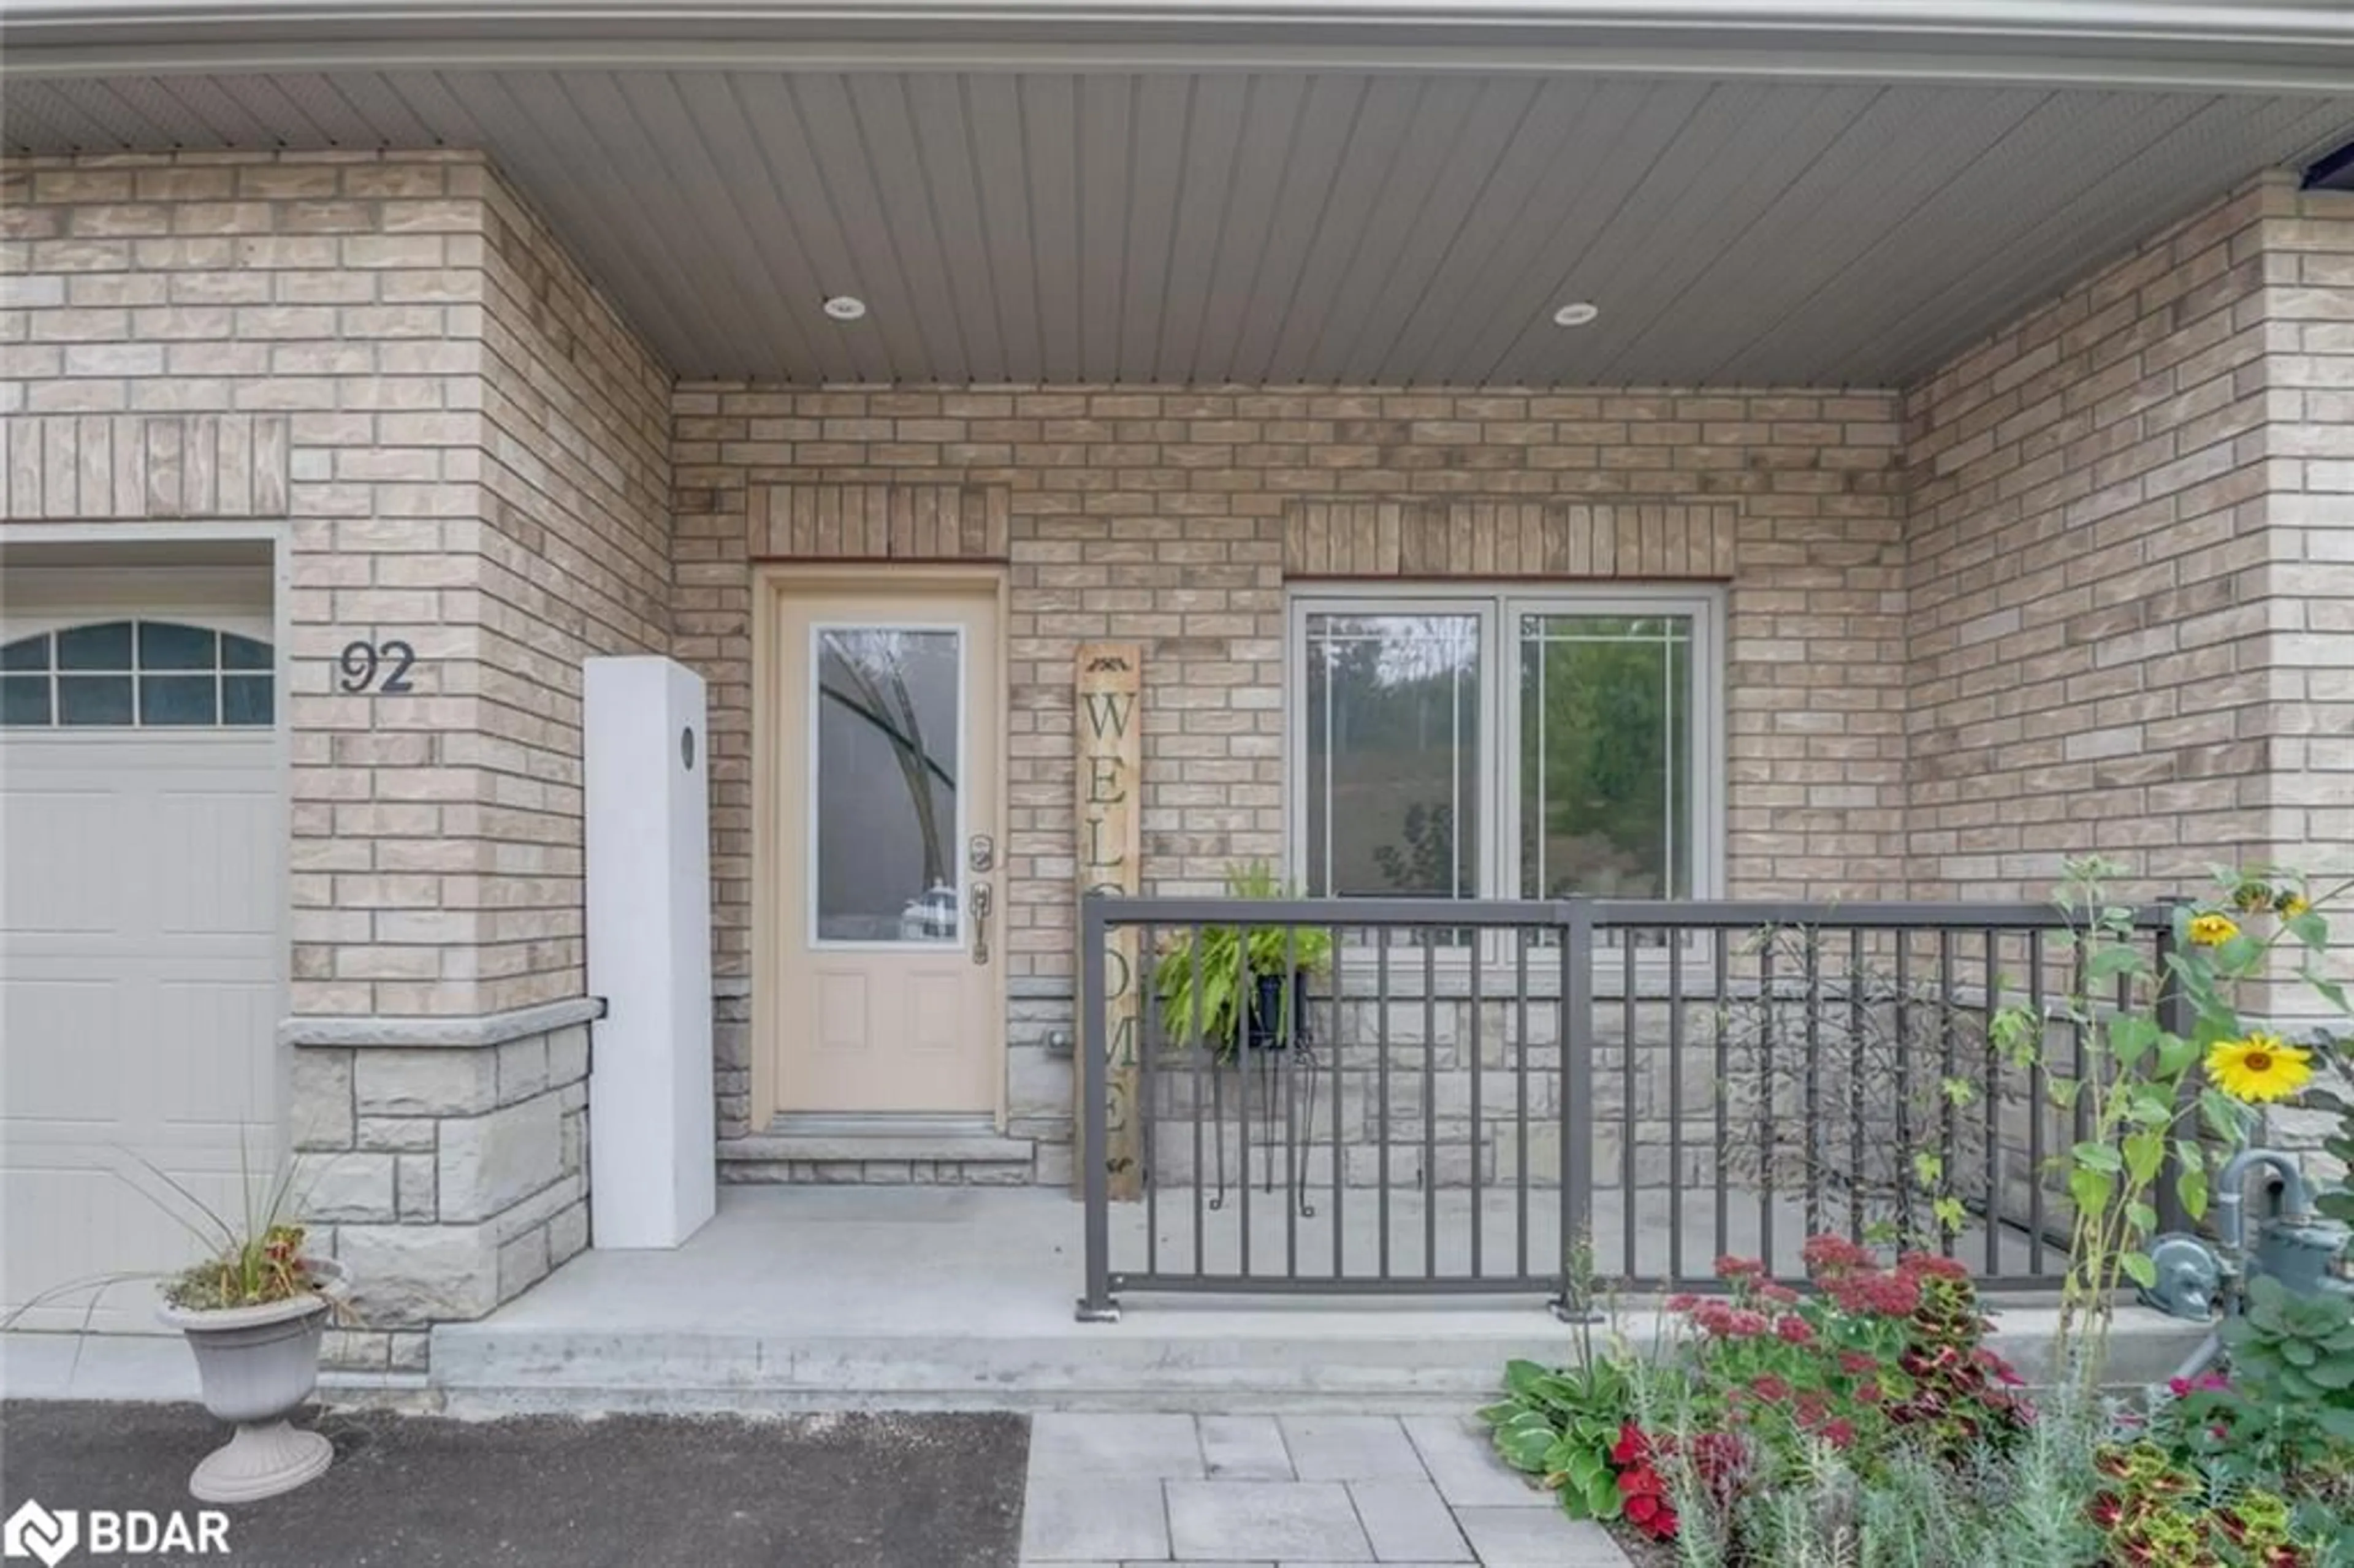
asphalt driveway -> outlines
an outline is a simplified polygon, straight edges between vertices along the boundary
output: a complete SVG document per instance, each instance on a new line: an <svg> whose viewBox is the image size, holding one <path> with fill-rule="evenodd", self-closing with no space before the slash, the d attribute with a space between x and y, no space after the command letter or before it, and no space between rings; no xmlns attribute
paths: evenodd
<svg viewBox="0 0 2354 1568"><path fill-rule="evenodd" d="M859 1414L779 1418L528 1417L483 1424L357 1412L318 1419L338 1453L328 1474L289 1495L229 1510L228 1557L147 1556L112 1561L224 1563L238 1568L1010 1568L1016 1561L1028 1444L1027 1421L1013 1414ZM195 1461L221 1439L221 1428L195 1406L19 1402L0 1405L0 1518L31 1497L50 1509L194 1510L185 1480ZM79 1551L58 1568L111 1561Z"/></svg>

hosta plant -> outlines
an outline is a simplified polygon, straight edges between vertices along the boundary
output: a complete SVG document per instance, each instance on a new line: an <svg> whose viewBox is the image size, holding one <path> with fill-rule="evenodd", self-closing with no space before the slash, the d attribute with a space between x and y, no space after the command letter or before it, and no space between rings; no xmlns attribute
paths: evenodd
<svg viewBox="0 0 2354 1568"><path fill-rule="evenodd" d="M1511 1361L1505 1369L1506 1399L1479 1410L1479 1416L1490 1425L1498 1455L1514 1468L1539 1478L1573 1518L1610 1520L1619 1517L1625 1500L1612 1453L1623 1440L1631 1395L1628 1375L1614 1361L1596 1360L1584 1365L1553 1370L1528 1361Z"/></svg>

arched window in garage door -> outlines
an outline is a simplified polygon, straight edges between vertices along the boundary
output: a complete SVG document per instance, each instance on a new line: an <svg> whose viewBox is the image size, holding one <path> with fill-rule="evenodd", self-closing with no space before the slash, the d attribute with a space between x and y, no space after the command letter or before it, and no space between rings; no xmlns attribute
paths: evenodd
<svg viewBox="0 0 2354 1568"><path fill-rule="evenodd" d="M69 626L21 638L0 647L0 727L267 728L274 720L274 651L269 642L228 631L163 620L113 620Z"/></svg>

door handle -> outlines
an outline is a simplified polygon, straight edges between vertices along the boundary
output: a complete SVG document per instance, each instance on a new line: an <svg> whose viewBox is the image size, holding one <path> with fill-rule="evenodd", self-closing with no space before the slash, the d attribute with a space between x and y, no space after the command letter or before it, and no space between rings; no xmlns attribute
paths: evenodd
<svg viewBox="0 0 2354 1568"><path fill-rule="evenodd" d="M990 952L987 931L988 920L992 906L992 895L990 884L984 881L976 881L969 887L968 899L973 927L971 959L976 966L989 963Z"/></svg>

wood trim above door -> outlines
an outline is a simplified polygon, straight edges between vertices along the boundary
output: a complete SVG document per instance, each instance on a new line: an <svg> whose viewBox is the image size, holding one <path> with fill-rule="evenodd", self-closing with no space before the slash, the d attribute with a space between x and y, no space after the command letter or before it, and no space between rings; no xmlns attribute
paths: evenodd
<svg viewBox="0 0 2354 1568"><path fill-rule="evenodd" d="M787 483L751 486L748 497L748 546L754 559L939 562L1005 560L1010 553L1010 494L1000 486L894 482L853 484Z"/></svg>

